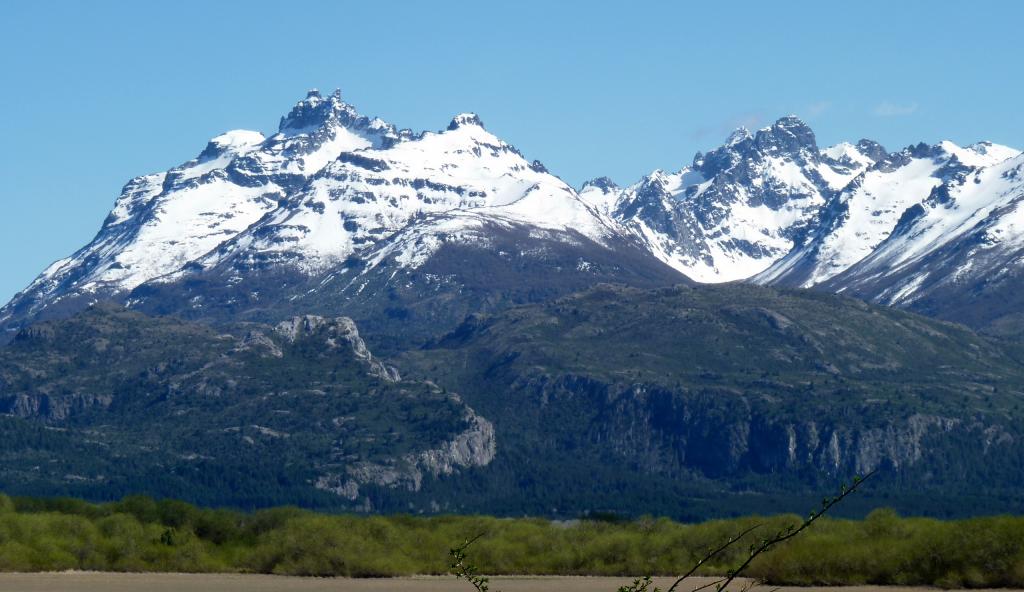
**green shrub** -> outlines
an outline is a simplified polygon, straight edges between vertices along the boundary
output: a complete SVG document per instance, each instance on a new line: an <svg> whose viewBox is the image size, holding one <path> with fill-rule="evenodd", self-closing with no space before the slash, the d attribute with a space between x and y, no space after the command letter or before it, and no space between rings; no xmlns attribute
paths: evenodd
<svg viewBox="0 0 1024 592"><path fill-rule="evenodd" d="M801 519L795 516L749 517L689 524L647 517L632 521L589 521L555 522L538 519L506 519L481 516L356 516L319 514L294 508L274 508L251 513L203 509L180 502L134 497L110 504L92 504L66 498L51 499L9 498L0 494L0 571L75 569L128 571L253 572L296 575L368 577L447 573L447 550L478 534L486 533L473 547L472 560L484 574L674 575L693 564L707 549L758 523L762 527L701 570L705 574L722 574L746 554L748 545ZM862 520L823 519L798 537L757 558L748 574L778 585L927 585L943 587L1024 587L1024 517L1004 516L953 521L901 517L891 510L878 509Z"/></svg>

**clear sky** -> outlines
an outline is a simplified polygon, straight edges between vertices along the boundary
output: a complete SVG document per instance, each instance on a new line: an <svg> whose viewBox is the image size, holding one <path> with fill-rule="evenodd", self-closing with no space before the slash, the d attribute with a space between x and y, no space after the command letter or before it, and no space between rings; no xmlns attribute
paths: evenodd
<svg viewBox="0 0 1024 592"><path fill-rule="evenodd" d="M949 139L962 144L985 139L1024 148L1020 32L1024 11L1022 2L763 2L454 2L232 1L60 2L5 2L0 10L0 112L6 136L0 147L0 301L5 301L50 263L85 244L96 232L125 181L136 175L170 168L197 155L210 137L236 127L273 132L281 115L311 87L336 88L361 111L413 129L442 129L458 111L477 111L489 129L573 184L606 174L623 185L656 168L679 169L698 151L716 146L738 124L753 128L794 112L816 129L820 145L869 136L893 150L920 141Z"/></svg>

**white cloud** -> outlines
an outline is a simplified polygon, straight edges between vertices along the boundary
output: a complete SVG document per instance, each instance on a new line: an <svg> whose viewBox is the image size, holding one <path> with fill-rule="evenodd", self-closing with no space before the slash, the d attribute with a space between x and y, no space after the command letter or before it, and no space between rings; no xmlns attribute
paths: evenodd
<svg viewBox="0 0 1024 592"><path fill-rule="evenodd" d="M874 108L874 115L881 117L888 117L905 116L910 115L916 112L918 108L918 103L914 102L905 104L899 104L888 101L883 101Z"/></svg>

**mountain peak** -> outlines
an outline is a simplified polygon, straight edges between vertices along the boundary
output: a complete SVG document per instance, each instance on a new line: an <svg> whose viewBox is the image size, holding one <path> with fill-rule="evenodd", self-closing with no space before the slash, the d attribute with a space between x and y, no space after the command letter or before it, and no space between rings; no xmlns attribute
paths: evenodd
<svg viewBox="0 0 1024 592"><path fill-rule="evenodd" d="M792 114L778 118L772 127L789 128L796 128L807 127L806 123L796 115Z"/></svg>
<svg viewBox="0 0 1024 592"><path fill-rule="evenodd" d="M1021 150L1000 144L996 144L990 141L978 141L965 147L976 154L988 157L996 162L1000 162L1021 155Z"/></svg>
<svg viewBox="0 0 1024 592"><path fill-rule="evenodd" d="M726 140L725 145L728 146L732 146L737 144L752 137L750 131L744 126L740 126L731 133Z"/></svg>
<svg viewBox="0 0 1024 592"><path fill-rule="evenodd" d="M790 115L778 119L773 125L759 130L755 137L755 144L764 151L778 151L792 153L808 148L816 154L818 150L815 135L809 126L796 116Z"/></svg>
<svg viewBox="0 0 1024 592"><path fill-rule="evenodd" d="M773 135L790 134L797 136L805 136L809 134L813 140L814 134L810 127L801 119L795 115L787 115L776 120L771 126L763 128L757 133L761 134L764 133Z"/></svg>
<svg viewBox="0 0 1024 592"><path fill-rule="evenodd" d="M606 176L602 176L584 182L581 189L587 189L588 187L592 187L607 191L616 190L620 188L613 180Z"/></svg>
<svg viewBox="0 0 1024 592"><path fill-rule="evenodd" d="M213 158L225 153L230 152L237 153L255 147L264 142L265 138L263 134L257 131L243 130L230 130L211 139L208 144L199 157L201 159Z"/></svg>
<svg viewBox="0 0 1024 592"><path fill-rule="evenodd" d="M447 128L449 130L455 130L465 126L475 126L483 129L485 126L477 114L470 112L465 112L457 115L453 118Z"/></svg>
<svg viewBox="0 0 1024 592"><path fill-rule="evenodd" d="M279 132L291 135L309 132L322 127L332 122L346 125L357 119L359 115L353 106L342 100L340 89L336 90L330 95L325 98L318 89L310 89L303 100L299 101L286 116L282 117L279 126Z"/></svg>
<svg viewBox="0 0 1024 592"><path fill-rule="evenodd" d="M978 168L994 165L1014 157L1020 154L1019 150L987 141L978 142L962 147L948 139L938 143L937 148L946 154L953 156L963 165Z"/></svg>
<svg viewBox="0 0 1024 592"><path fill-rule="evenodd" d="M870 158L876 162L883 160L888 156L888 151L878 142L868 139L862 139L857 142L856 147L861 153Z"/></svg>

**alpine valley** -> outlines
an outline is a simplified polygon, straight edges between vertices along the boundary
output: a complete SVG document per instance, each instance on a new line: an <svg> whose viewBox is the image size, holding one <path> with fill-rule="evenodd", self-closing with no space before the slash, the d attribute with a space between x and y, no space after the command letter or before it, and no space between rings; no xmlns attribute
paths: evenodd
<svg viewBox="0 0 1024 592"><path fill-rule="evenodd" d="M474 113L457 114L442 132L415 132L360 114L336 92L325 96L314 89L285 116L272 136L237 129L215 137L192 161L128 181L93 241L50 266L0 310L0 489L14 493L110 499L133 491L237 508L282 504L357 511L472 512L574 516L589 512L660 513L688 519L753 511L802 509L817 488L857 473L881 471L875 493L863 499L915 513L957 514L1024 509L1017 485L1024 457L1024 154L994 143L915 145L893 152L868 139L821 148L809 126L791 115L753 133L742 129L676 172L657 171L624 188L602 176L577 189L489 132Z"/></svg>

